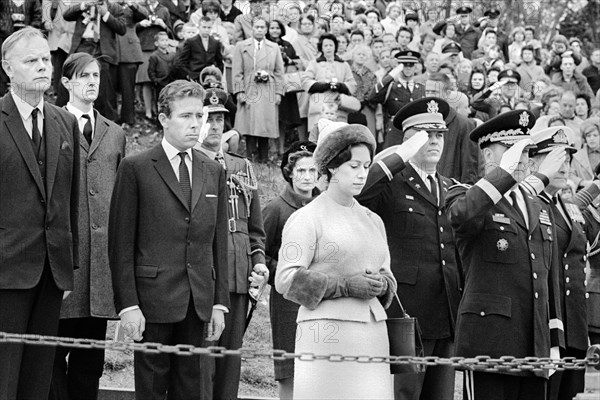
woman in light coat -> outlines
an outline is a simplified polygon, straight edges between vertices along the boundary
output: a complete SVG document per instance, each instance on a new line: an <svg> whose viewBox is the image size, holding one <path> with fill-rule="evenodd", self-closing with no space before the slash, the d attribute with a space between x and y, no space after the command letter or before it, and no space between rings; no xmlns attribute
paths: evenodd
<svg viewBox="0 0 600 400"><path fill-rule="evenodd" d="M233 75L233 92L237 97L237 110L234 129L246 137L246 154L249 159L255 158L260 162L266 162L268 158L269 138L275 139L279 138L278 108L282 98L284 87L283 75L284 71L283 59L278 45L265 39L267 28L267 21L261 16L253 18L253 37L237 43L234 51L232 71Z"/></svg>
<svg viewBox="0 0 600 400"><path fill-rule="evenodd" d="M353 95L356 89L356 83L349 64L341 59L336 55L338 43L336 38L333 34L327 33L319 37L318 50L321 55L315 60L310 62L303 76L302 82L304 90L310 94L308 112L308 127L314 126L319 118L324 103L339 102L340 94ZM343 110L339 109L338 114L338 121L347 122L347 112Z"/></svg>

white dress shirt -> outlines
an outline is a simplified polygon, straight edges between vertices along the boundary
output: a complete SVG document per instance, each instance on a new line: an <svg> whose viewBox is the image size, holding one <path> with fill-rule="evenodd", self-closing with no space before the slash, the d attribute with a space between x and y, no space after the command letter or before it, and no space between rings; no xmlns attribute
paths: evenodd
<svg viewBox="0 0 600 400"><path fill-rule="evenodd" d="M521 192L518 188L518 187L513 190L507 192L504 196L508 201L510 204L514 206L513 203L512 199L509 195L514 191L516 194L518 206L522 213L525 221L526 226L529 227L528 216L528 212L526 204L523 196Z"/></svg>
<svg viewBox="0 0 600 400"><path fill-rule="evenodd" d="M38 109L39 111L38 118L38 130L41 136L43 136L44 104L43 96L36 107L31 106L31 105L19 97L15 92L11 91L11 94L23 122L23 124L31 140L32 137L32 118L31 114L34 108L39 108Z"/></svg>

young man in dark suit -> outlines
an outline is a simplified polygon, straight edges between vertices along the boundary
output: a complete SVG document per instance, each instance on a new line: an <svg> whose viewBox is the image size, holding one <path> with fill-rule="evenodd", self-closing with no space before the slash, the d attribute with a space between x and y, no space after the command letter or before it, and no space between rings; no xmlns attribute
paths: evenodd
<svg viewBox="0 0 600 400"><path fill-rule="evenodd" d="M224 152L221 143L227 110L225 106L229 93L220 89L208 89L204 101L205 109L209 114L210 129L202 141L195 147L209 158L220 162L226 172L228 190L227 195L231 205L228 209L228 259L229 292L231 308L226 317L226 326L218 345L231 349L238 349L242 347L246 320L250 298L249 294L251 286L259 286L268 279L269 272L265 262L265 236L256 175L253 167L249 160L236 154ZM216 361L215 379L213 392L215 399L237 399L241 369L241 357L226 357Z"/></svg>
<svg viewBox="0 0 600 400"><path fill-rule="evenodd" d="M220 41L214 38L210 34L213 23L208 17L205 16L200 19L199 34L185 41L181 50L177 52L174 62L174 73L175 77L183 79L184 78L191 79L198 82L200 73L205 67L213 65L217 67L220 71L223 71L223 60L222 51L223 47Z"/></svg>
<svg viewBox="0 0 600 400"><path fill-rule="evenodd" d="M73 290L73 270L78 264L78 207L79 185L79 131L74 117L65 111L45 102L43 95L50 86L52 69L50 51L47 41L39 30L25 27L7 38L2 45L2 66L11 81L11 92L0 99L0 331L31 334L56 335L63 293ZM24 346L20 344L0 344L0 399L47 399L51 378L55 348L44 346Z"/></svg>
<svg viewBox="0 0 600 400"><path fill-rule="evenodd" d="M386 227L391 258L391 268L398 283L398 295L407 313L418 319L422 332L425 356L454 357L454 330L461 289L460 278L462 274L455 256L455 242L444 208L444 202L448 188L453 184L451 180L443 176L436 171L444 146L444 137L448 130L444 121L451 107L443 99L429 97L416 100L401 109L393 123L404 131L404 143L387 149L375 158L364 189L358 197L359 201L381 217ZM433 366L420 373L409 373L395 374L395 399L410 400L452 400L454 396L454 368L445 366ZM402 318L402 312L394 301L388 311L388 316Z"/></svg>
<svg viewBox="0 0 600 400"><path fill-rule="evenodd" d="M116 308L126 334L137 341L206 346L207 342L218 340L224 327L224 313L228 312L229 302L227 268L227 205L225 172L219 163L208 159L192 148L208 125L202 123L204 89L197 83L179 80L171 83L162 90L159 99L159 120L165 133L162 142L150 150L124 159L119 166L109 214L109 254ZM140 400L164 399L168 391L169 398L212 399L212 359L189 356L135 352L134 363L136 398Z"/></svg>
<svg viewBox="0 0 600 400"><path fill-rule="evenodd" d="M100 79L100 66L98 61L87 53L76 53L69 56L63 66L62 83L69 92L70 100L64 108L76 117L80 132L80 199L79 203L80 267L75 273L75 289L63 303L58 332L59 336L103 340L106 334L107 320L117 318L112 299L113 292L108 259L108 211L118 165L125 155L126 136L121 128L93 109L93 103L98 96ZM75 349L59 347L56 354L50 400L97 400L99 381L103 373L104 361L104 349Z"/></svg>
<svg viewBox="0 0 600 400"><path fill-rule="evenodd" d="M99 58L101 67L101 79L100 92L95 105L96 109L107 118L113 121L118 120L116 91L118 79L118 69L119 57L117 47L116 35L124 35L127 29L126 22L120 5L106 1L86 1L73 5L64 11L63 18L67 21L76 21L75 29L73 34L70 53L85 52Z"/></svg>

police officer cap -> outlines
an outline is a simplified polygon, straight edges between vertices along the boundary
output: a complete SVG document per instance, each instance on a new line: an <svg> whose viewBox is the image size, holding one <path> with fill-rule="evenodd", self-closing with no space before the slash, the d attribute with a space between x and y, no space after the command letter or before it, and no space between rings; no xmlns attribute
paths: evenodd
<svg viewBox="0 0 600 400"><path fill-rule="evenodd" d="M412 20L418 22L419 22L419 19L418 14L417 14L413 12L409 12L411 13L407 13L405 17L405 22L410 21L408 20Z"/></svg>
<svg viewBox="0 0 600 400"><path fill-rule="evenodd" d="M397 128L405 131L410 128L429 131L447 131L445 120L449 112L449 104L445 101L439 98L433 97L426 97L410 102L397 112L393 120L393 125Z"/></svg>
<svg viewBox="0 0 600 400"><path fill-rule="evenodd" d="M500 10L496 8L492 8L492 9L487 10L484 12L484 16L489 18L491 19L495 19L499 17L501 13L501 11Z"/></svg>
<svg viewBox="0 0 600 400"><path fill-rule="evenodd" d="M572 129L566 126L553 126L532 132L532 139L536 146L536 148L530 150L530 157L539 154L549 153L554 148L558 146L564 147L569 154L574 154L577 150L569 141L569 137L574 137L575 135Z"/></svg>
<svg viewBox="0 0 600 400"><path fill-rule="evenodd" d="M461 46L458 43L454 42L450 42L443 46L442 51L443 54L451 53L452 54L459 54L462 50Z"/></svg>
<svg viewBox="0 0 600 400"><path fill-rule="evenodd" d="M456 14L459 15L467 15L472 13L472 8L467 6L461 6L456 10Z"/></svg>
<svg viewBox="0 0 600 400"><path fill-rule="evenodd" d="M521 76L520 76L519 72L516 71L511 69L506 69L501 71L498 75L498 81L500 81L504 80L509 82L513 82L519 84L521 80Z"/></svg>
<svg viewBox="0 0 600 400"><path fill-rule="evenodd" d="M204 99L204 103L203 105L207 107L209 113L215 113L220 112L227 113L229 112L225 106L228 96L227 92L221 89L216 88L212 88L207 90Z"/></svg>
<svg viewBox="0 0 600 400"><path fill-rule="evenodd" d="M408 51L402 51L398 52L395 56L396 60L400 63L407 64L416 64L419 60L421 58L421 54L418 52L410 50L406 50Z"/></svg>
<svg viewBox="0 0 600 400"><path fill-rule="evenodd" d="M289 164L289 155L299 152L305 152L314 153L316 146L315 142L307 141L297 141L292 143L288 149L283 153L281 161L281 166L280 166L284 179L290 183L291 183L291 176L286 176L285 167Z"/></svg>
<svg viewBox="0 0 600 400"><path fill-rule="evenodd" d="M502 144L508 147L523 139L531 138L530 131L535 123L535 115L527 110L512 110L501 114L489 120L483 124L475 128L470 134L470 140L478 143L481 149L489 145L496 143Z"/></svg>

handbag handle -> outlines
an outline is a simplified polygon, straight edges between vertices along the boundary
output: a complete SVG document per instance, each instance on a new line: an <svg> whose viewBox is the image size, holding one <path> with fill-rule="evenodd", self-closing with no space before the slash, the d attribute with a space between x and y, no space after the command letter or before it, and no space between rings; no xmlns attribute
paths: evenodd
<svg viewBox="0 0 600 400"><path fill-rule="evenodd" d="M404 318L408 318L410 317L408 313L406 311L402 305L402 304L398 296L397 291L396 293L395 291L394 296L398 303L401 311L403 315Z"/></svg>

